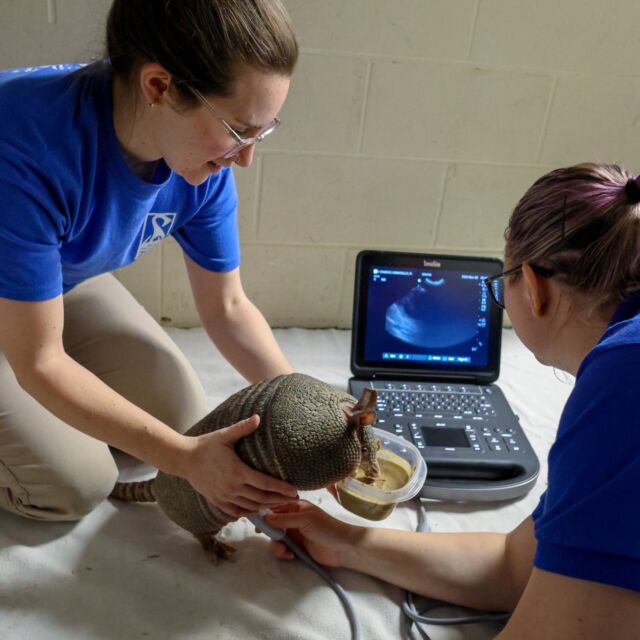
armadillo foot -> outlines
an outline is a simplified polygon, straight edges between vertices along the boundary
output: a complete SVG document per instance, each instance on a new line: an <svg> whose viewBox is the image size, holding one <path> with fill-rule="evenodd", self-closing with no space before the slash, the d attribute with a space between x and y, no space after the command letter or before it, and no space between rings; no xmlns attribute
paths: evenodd
<svg viewBox="0 0 640 640"><path fill-rule="evenodd" d="M233 554L236 552L235 548L216 539L215 535L209 534L204 534L199 536L196 536L210 560L213 564L217 566L221 560L234 560Z"/></svg>

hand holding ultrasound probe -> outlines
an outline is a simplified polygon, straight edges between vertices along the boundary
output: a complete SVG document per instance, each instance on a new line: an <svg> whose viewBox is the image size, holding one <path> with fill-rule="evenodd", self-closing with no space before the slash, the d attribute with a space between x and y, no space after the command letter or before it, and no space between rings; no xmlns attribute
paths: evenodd
<svg viewBox="0 0 640 640"><path fill-rule="evenodd" d="M640 475L640 407L637 402L640 386L636 363L640 362L640 186L617 166L581 165L554 171L537 181L516 206L507 229L505 272L485 281L493 302L507 309L516 334L541 362L576 375L576 385L561 418L558 437L549 457L548 487L537 509L510 533L421 533L352 525L339 521L304 501L281 507L265 518L271 526L290 530L289 535L319 563L361 571L427 597L482 610L513 612L499 638L623 639L635 637L640 626L640 513L637 497ZM438 281L417 283L408 295L389 306L385 323L386 331L409 343L435 347L441 336L437 326L422 330L417 320L431 295L437 305ZM293 557L284 544L273 542L276 555L284 560ZM459 341L469 337L473 327L459 327Z"/></svg>

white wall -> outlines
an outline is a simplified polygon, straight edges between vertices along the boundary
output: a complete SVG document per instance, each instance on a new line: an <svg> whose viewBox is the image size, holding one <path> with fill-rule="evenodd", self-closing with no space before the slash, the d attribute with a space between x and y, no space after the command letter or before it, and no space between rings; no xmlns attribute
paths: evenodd
<svg viewBox="0 0 640 640"><path fill-rule="evenodd" d="M262 146L251 169L236 171L241 200L240 222L243 245L243 279L247 291L274 326L349 326L354 260L358 249L374 248L501 256L503 230L513 204L536 177L557 166L590 160L624 163L630 170L640 171L640 3L630 0L398 0L284 0L294 20L303 52L282 117L284 126ZM102 26L109 0L0 0L0 67L5 67L87 59L101 50ZM167 241L118 275L156 317L179 326L198 324L177 244Z"/></svg>

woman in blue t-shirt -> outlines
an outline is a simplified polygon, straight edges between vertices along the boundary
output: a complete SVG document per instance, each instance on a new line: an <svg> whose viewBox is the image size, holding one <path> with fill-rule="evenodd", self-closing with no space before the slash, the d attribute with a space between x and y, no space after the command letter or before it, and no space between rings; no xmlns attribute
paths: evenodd
<svg viewBox="0 0 640 640"><path fill-rule="evenodd" d="M87 66L65 65L0 72L0 315L0 507L33 519L71 520L80 518L109 494L118 474L108 444L167 472L184 477L211 502L234 517L295 499L295 487L245 467L234 453L233 442L257 428L257 416L196 439L180 435L206 412L205 396L194 372L173 342L109 272L134 261L169 234L182 249L198 312L208 334L230 363L250 382L293 371L262 315L245 295L240 278L236 194L231 166L249 167L255 144L275 130L299 51L288 17L279 0L147 2L114 1L107 21L107 60Z"/></svg>
<svg viewBox="0 0 640 640"><path fill-rule="evenodd" d="M480 609L514 612L499 638L518 640L549 638L568 640L637 638L640 627L640 264L640 185L618 166L585 164L553 171L539 179L517 203L506 231L505 272L486 281L495 303L506 308L517 335L541 362L576 375L576 384L562 414L556 439L548 457L548 487L535 512L510 533L416 533L348 525L305 502L284 506L267 519L272 526L290 529L316 560L327 565L359 570L425 596ZM289 558L292 554L279 542L275 550L280 558Z"/></svg>

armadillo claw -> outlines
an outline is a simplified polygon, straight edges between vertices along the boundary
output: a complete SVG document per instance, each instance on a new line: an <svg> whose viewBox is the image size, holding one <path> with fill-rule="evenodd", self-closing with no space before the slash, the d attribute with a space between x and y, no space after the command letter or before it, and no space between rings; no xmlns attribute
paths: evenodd
<svg viewBox="0 0 640 640"><path fill-rule="evenodd" d="M203 534L205 535L196 536L211 562L216 566L218 566L221 560L227 560L234 561L235 559L233 555L236 551L235 547L224 543L216 539L215 535L211 534Z"/></svg>

